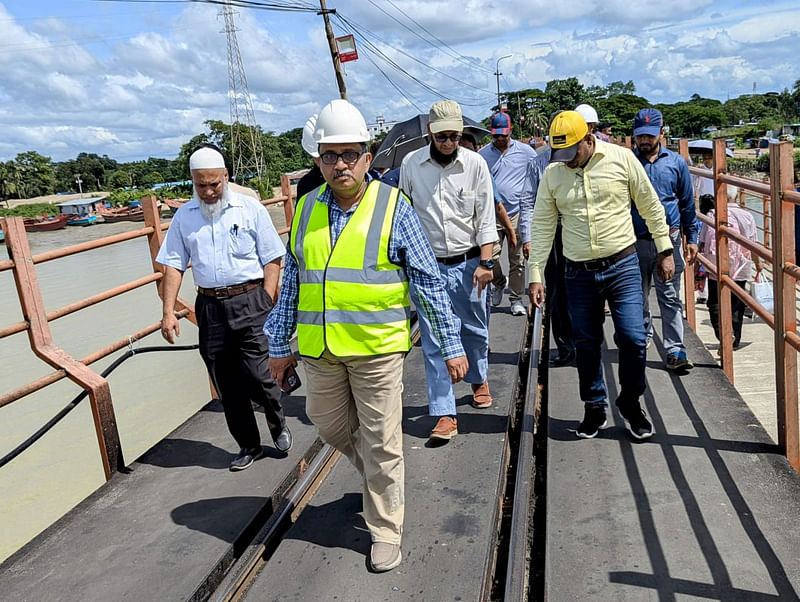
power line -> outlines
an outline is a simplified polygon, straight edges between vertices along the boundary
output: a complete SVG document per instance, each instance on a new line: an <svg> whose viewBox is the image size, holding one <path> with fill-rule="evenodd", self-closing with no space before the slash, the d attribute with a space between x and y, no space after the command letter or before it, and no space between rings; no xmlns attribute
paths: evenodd
<svg viewBox="0 0 800 602"><path fill-rule="evenodd" d="M338 14L336 16L342 24L346 26L345 29L359 37L363 43L366 50L373 52L376 56L382 59L406 77L412 80L432 94L441 98L447 98L451 96L442 92L410 73L391 58L373 43L359 27L352 21ZM414 59L427 68L442 74L464 85L486 92L486 90L479 88L451 76L421 61ZM483 106L488 102L487 97L484 99L471 99L460 101L460 103L466 106ZM399 53L409 56L404 52L386 43L381 40L383 43ZM370 32L370 35L377 37Z"/></svg>
<svg viewBox="0 0 800 602"><path fill-rule="evenodd" d="M485 71L487 73L492 73L491 70L487 69L475 61L471 60L459 53L448 44L442 40L398 7L390 0L386 0L392 7L414 24L440 43L444 47L451 51L451 56L471 67ZM387 12L375 4L374 0L369 0L370 3L400 24L435 48L442 49L428 40L426 40L401 23Z"/></svg>

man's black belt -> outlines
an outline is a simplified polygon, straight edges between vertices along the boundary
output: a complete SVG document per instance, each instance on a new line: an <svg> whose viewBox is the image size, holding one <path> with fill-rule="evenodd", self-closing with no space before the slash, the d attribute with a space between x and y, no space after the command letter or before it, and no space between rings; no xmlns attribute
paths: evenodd
<svg viewBox="0 0 800 602"><path fill-rule="evenodd" d="M249 291L255 288L263 285L263 279L259 279L235 285L225 287L209 288L197 287L198 294L219 299L225 299L239 295Z"/></svg>
<svg viewBox="0 0 800 602"><path fill-rule="evenodd" d="M603 270L613 265L622 259L637 252L633 244L610 256L603 258L580 262L573 261L569 259L565 259L567 264L576 269L587 271L598 271Z"/></svg>
<svg viewBox="0 0 800 602"><path fill-rule="evenodd" d="M436 257L437 262L447 265L455 265L480 256L481 251L480 247L477 246L470 249L465 253L458 255L447 257Z"/></svg>

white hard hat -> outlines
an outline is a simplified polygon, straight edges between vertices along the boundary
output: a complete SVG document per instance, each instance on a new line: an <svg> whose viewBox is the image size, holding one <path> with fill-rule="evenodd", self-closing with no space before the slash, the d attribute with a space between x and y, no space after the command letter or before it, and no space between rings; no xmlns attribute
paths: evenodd
<svg viewBox="0 0 800 602"><path fill-rule="evenodd" d="M314 136L317 144L332 143L369 143L370 137L364 118L357 108L344 99L335 99L323 108L318 115Z"/></svg>
<svg viewBox="0 0 800 602"><path fill-rule="evenodd" d="M303 128L302 137L302 141L301 143L303 148L312 158L319 158L318 145L314 137L318 115L319 114L314 114L308 119Z"/></svg>
<svg viewBox="0 0 800 602"><path fill-rule="evenodd" d="M592 123L598 123L599 119L596 110L588 104L580 104L574 110L583 116L587 124Z"/></svg>

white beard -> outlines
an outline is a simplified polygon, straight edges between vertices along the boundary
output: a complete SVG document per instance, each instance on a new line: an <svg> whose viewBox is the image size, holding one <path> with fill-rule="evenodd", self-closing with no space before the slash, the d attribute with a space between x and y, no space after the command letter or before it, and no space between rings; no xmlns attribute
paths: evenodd
<svg viewBox="0 0 800 602"><path fill-rule="evenodd" d="M193 199L197 201L201 213L205 220L211 222L215 221L228 205L231 197L229 186L225 183L223 192L220 200L212 204L204 202L197 194L196 190L193 189Z"/></svg>

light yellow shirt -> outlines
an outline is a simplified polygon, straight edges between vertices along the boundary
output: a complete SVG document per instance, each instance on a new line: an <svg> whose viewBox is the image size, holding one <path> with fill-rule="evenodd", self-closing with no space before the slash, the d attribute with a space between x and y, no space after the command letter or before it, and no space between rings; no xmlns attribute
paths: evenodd
<svg viewBox="0 0 800 602"><path fill-rule="evenodd" d="M564 257L574 261L585 261L608 257L634 243L636 239L631 216L631 198L644 219L659 252L672 248L663 207L644 170L635 155L629 149L596 140L594 153L584 168L569 168L562 162L551 163L545 170L538 189L531 230L531 250L528 270L530 282L543 282L542 274L550 252L559 214L562 216L562 234Z"/></svg>

